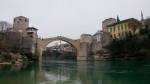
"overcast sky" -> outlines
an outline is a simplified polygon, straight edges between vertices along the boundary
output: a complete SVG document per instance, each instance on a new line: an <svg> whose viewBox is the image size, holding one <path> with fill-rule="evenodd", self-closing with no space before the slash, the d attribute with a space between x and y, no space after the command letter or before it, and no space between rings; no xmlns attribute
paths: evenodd
<svg viewBox="0 0 150 84"><path fill-rule="evenodd" d="M149 16L150 16L150 0L0 0L0 20L7 21L11 23L13 23L13 18L17 16L25 16L29 18L30 20L30 25L39 29L38 34L43 37L52 37L60 35L65 36L71 38L79 38L82 33L94 34L96 31L101 29L101 22L105 19L111 17L112 17L116 18L117 14L118 14L121 20L133 17L133 18L140 19L140 14L141 10L143 11L144 15L145 18Z"/></svg>

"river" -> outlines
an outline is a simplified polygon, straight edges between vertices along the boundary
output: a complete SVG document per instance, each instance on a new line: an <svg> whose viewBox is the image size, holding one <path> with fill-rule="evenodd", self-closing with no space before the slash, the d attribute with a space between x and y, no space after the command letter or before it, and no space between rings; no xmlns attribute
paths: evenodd
<svg viewBox="0 0 150 84"><path fill-rule="evenodd" d="M0 84L150 84L150 62L146 61L97 61L93 62L79 61L45 61L42 63L35 63L27 65L20 66L16 65L11 66L7 65L0 65Z"/></svg>

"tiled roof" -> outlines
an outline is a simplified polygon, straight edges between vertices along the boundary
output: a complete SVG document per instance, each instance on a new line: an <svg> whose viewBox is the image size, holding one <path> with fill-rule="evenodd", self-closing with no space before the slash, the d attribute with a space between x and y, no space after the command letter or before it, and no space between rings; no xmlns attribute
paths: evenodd
<svg viewBox="0 0 150 84"><path fill-rule="evenodd" d="M126 19L113 24L106 26L109 27L114 26L118 24L120 24L131 21L137 21L139 20L132 18L128 18L130 19Z"/></svg>

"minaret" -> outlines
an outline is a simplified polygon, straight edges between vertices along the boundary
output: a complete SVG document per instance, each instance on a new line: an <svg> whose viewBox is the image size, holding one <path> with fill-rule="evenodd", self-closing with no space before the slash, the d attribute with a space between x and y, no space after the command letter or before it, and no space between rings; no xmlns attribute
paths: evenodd
<svg viewBox="0 0 150 84"><path fill-rule="evenodd" d="M142 10L141 13L141 21L144 21L144 18Z"/></svg>
<svg viewBox="0 0 150 84"><path fill-rule="evenodd" d="M142 28L145 28L145 25L144 18L142 10L141 11L141 18Z"/></svg>

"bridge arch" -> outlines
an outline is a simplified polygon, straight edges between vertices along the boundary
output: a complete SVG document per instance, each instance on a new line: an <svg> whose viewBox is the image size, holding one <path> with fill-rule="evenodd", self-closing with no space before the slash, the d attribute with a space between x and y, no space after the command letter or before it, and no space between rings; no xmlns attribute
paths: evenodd
<svg viewBox="0 0 150 84"><path fill-rule="evenodd" d="M58 37L47 38L43 39L39 39L38 44L38 53L39 51L38 55L39 53L41 57L40 56L39 60L42 60L42 55L43 51L47 46L48 44L54 41L61 40L68 43L73 46L76 50L76 54L78 54L79 49L77 41L66 37L60 36L56 36Z"/></svg>
<svg viewBox="0 0 150 84"><path fill-rule="evenodd" d="M43 45L43 46L41 47L46 48L46 46L50 43L54 41L61 40L70 44L74 47L77 48L75 41L66 37L58 36L57 37L47 38L42 40L43 42L42 41Z"/></svg>

